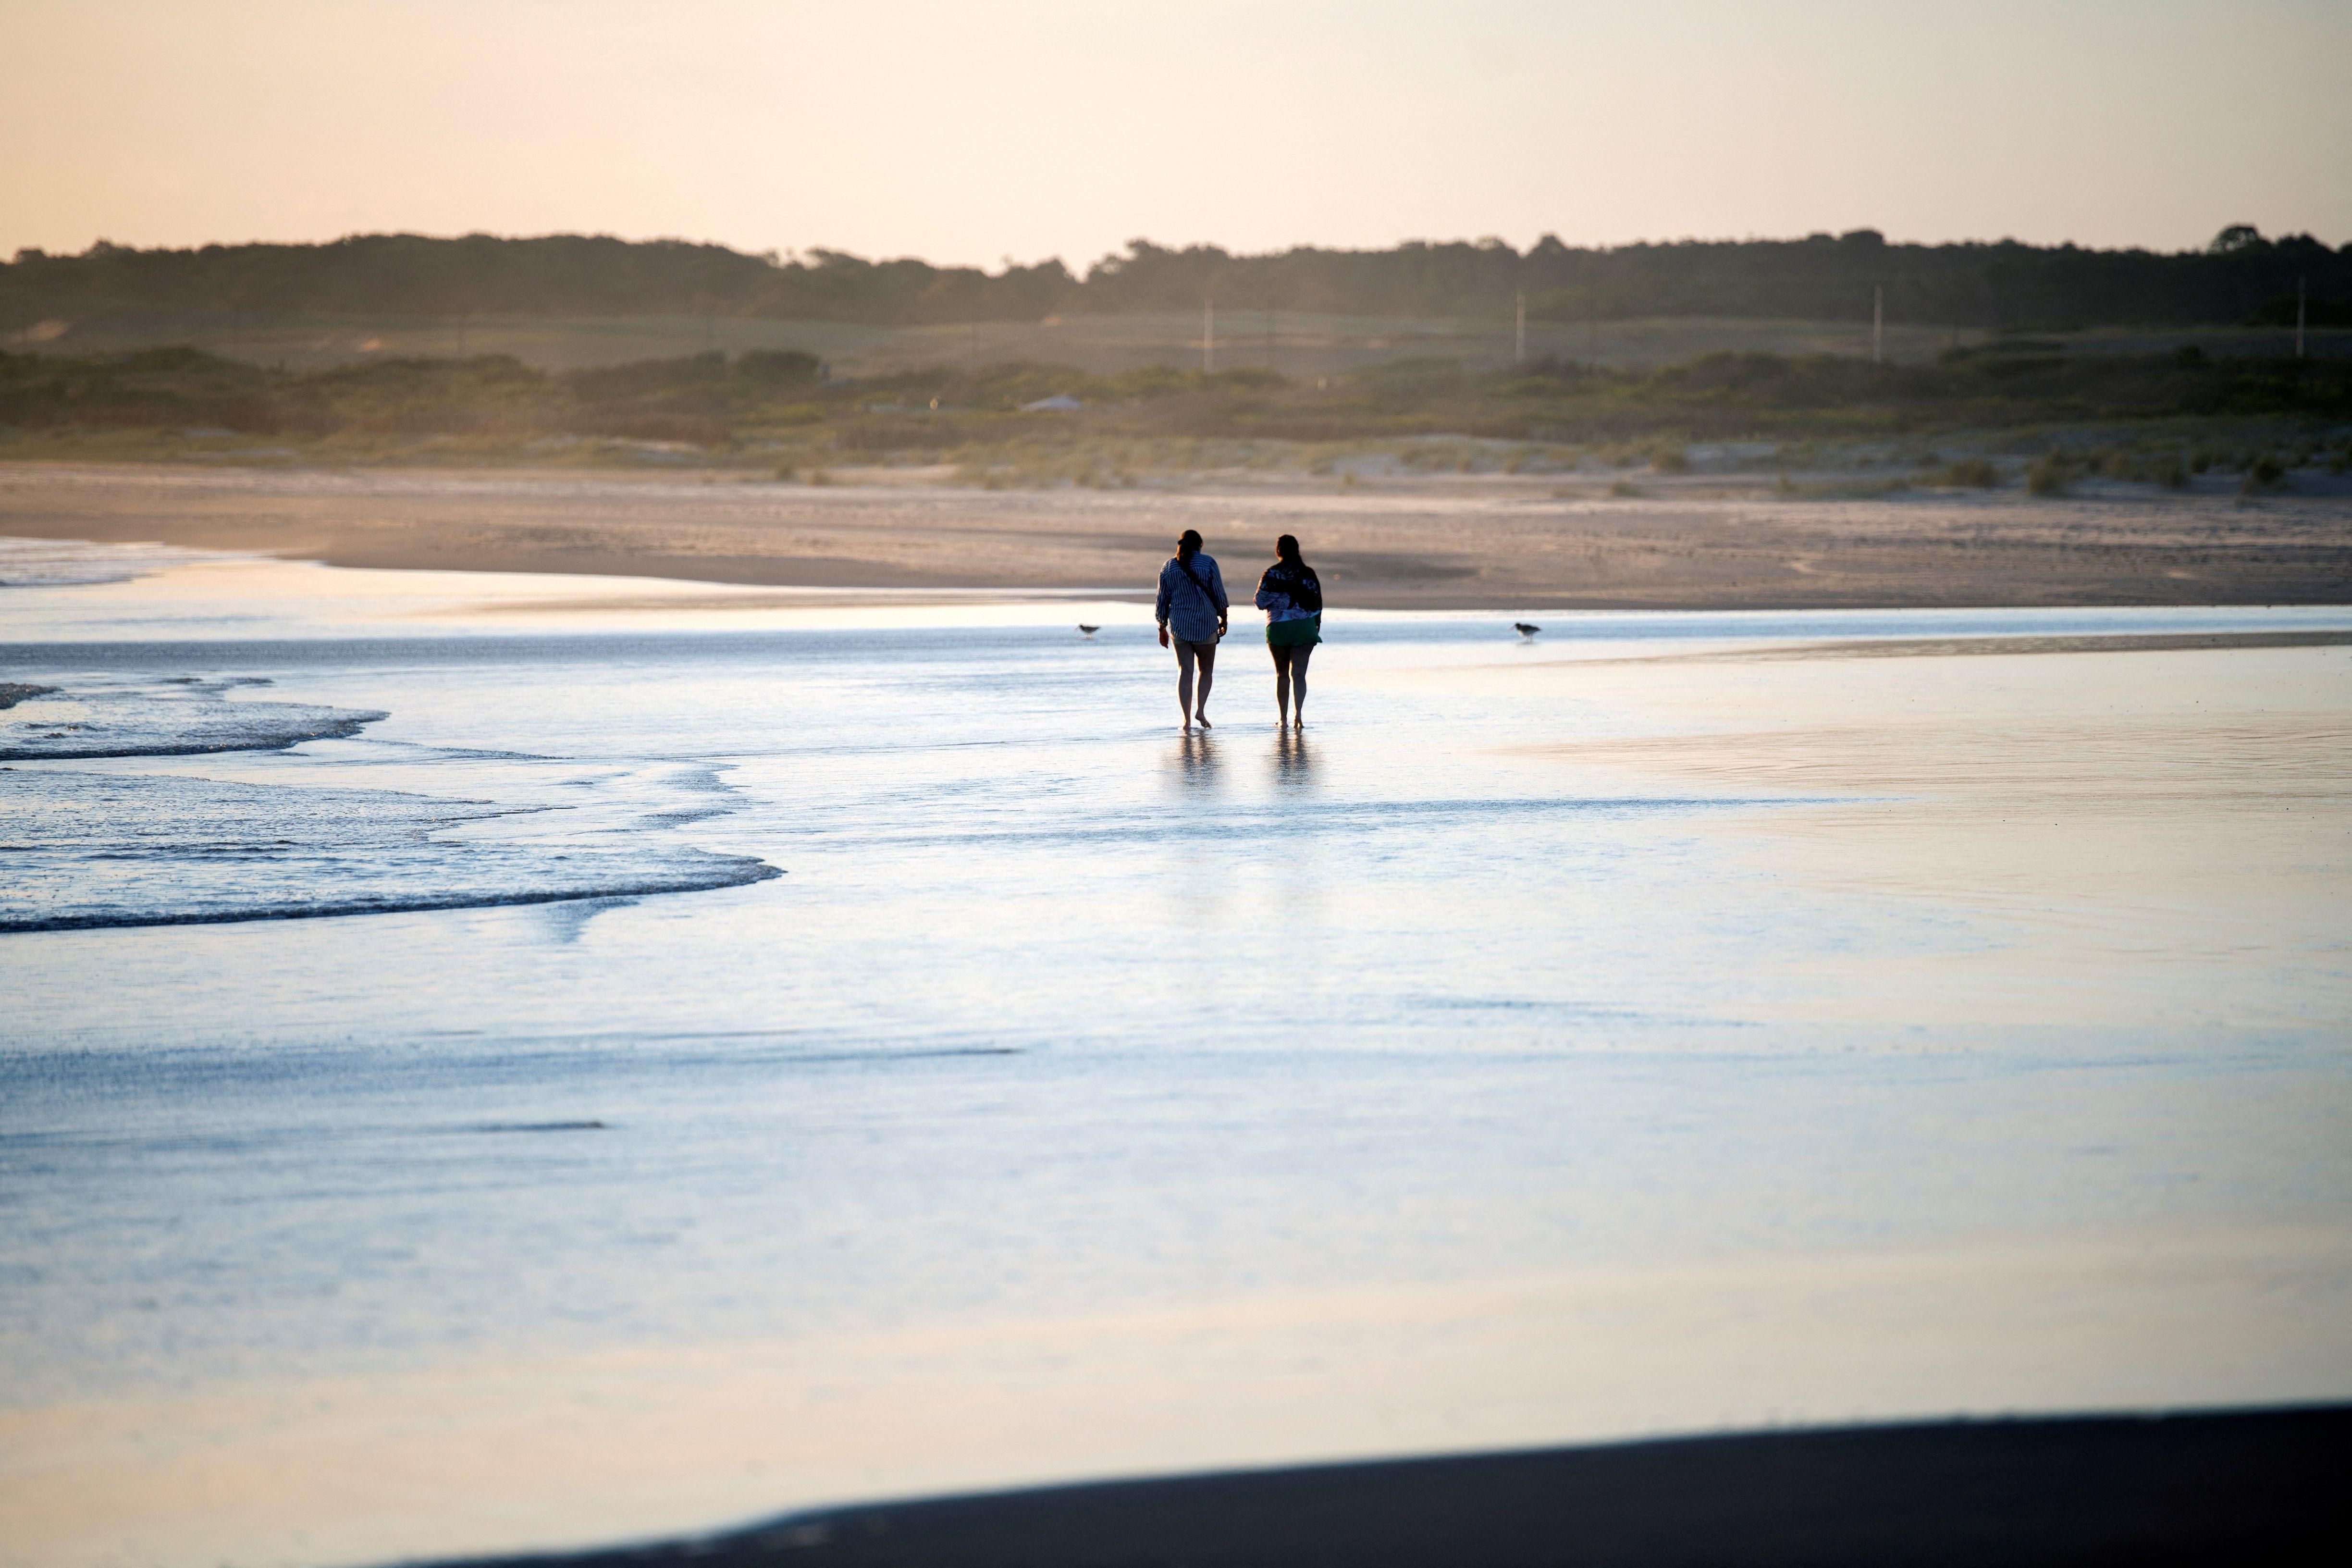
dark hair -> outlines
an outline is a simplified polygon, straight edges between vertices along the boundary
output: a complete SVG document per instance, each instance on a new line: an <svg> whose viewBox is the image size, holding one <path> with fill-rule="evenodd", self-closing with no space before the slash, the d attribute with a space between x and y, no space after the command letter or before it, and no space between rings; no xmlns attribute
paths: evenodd
<svg viewBox="0 0 2352 1568"><path fill-rule="evenodd" d="M1285 533L1276 540L1277 563L1267 569L1261 581L1262 587L1285 595L1297 609L1319 616L1324 606L1319 580L1313 568L1304 562L1296 536Z"/></svg>
<svg viewBox="0 0 2352 1568"><path fill-rule="evenodd" d="M1179 559L1188 562L1196 553L1202 548L1202 539L1197 531L1186 529L1179 538Z"/></svg>

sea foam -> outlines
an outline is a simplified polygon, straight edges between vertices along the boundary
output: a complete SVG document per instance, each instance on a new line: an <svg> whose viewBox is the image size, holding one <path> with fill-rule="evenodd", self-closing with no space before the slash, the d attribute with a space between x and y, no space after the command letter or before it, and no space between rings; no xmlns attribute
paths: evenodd
<svg viewBox="0 0 2352 1568"><path fill-rule="evenodd" d="M20 684L3 689L13 700L0 704L0 760L82 759L281 749L305 741L348 737L387 716L383 711L341 709L313 704L229 700L228 692L239 686L268 685L265 680L181 679L128 683L83 683L60 689Z"/></svg>
<svg viewBox="0 0 2352 1568"><path fill-rule="evenodd" d="M193 778L0 768L0 932L230 921L488 906L699 890L761 881L782 874L757 858L706 853L645 835L599 847L442 837L457 825L509 815L509 807L383 791L251 784Z"/></svg>

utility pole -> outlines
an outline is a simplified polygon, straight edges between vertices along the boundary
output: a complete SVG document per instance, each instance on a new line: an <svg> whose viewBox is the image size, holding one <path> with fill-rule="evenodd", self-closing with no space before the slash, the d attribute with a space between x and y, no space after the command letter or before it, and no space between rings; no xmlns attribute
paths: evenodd
<svg viewBox="0 0 2352 1568"><path fill-rule="evenodd" d="M2295 339L2295 357L2299 362L2305 357L2305 326L2307 311L2307 274L2298 279L2297 308Z"/></svg>
<svg viewBox="0 0 2352 1568"><path fill-rule="evenodd" d="M1202 342L1203 375L1213 374L1213 300L1203 299L1203 330Z"/></svg>
<svg viewBox="0 0 2352 1568"><path fill-rule="evenodd" d="M1874 365L1883 362L1883 287L1874 287L1872 342L1872 361Z"/></svg>
<svg viewBox="0 0 2352 1568"><path fill-rule="evenodd" d="M1526 355L1526 304L1524 293L1520 292L1515 296L1516 310L1515 363L1524 362Z"/></svg>

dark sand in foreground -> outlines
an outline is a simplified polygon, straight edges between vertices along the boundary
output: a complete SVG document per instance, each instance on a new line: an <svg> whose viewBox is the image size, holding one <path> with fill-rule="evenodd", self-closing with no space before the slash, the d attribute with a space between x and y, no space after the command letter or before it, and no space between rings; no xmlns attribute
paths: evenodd
<svg viewBox="0 0 2352 1568"><path fill-rule="evenodd" d="M2199 1563L2337 1561L2352 1518L2352 1406L2175 1416L2049 1419L1790 1432L1113 1483L810 1512L724 1536L567 1556L503 1561L554 1568L606 1568L691 1562L704 1568L846 1564L921 1568L1131 1564L1434 1568L1454 1564L1776 1565Z"/></svg>
<svg viewBox="0 0 2352 1568"><path fill-rule="evenodd" d="M2017 492L1919 492L1864 500L1780 499L1713 481L1661 481L1646 500L1614 500L1514 480L1412 485L1341 494L1295 487L1257 489L990 491L914 485L829 488L740 479L541 472L211 469L191 467L18 464L0 468L0 536L170 543L368 567L609 574L803 588L1056 590L1148 594L1178 531L1198 527L1238 588L1246 586L1280 531L1298 534L1339 605L1392 609L1749 608L2340 603L2352 598L2352 500L2314 496L2262 500L2155 493L2035 500Z"/></svg>

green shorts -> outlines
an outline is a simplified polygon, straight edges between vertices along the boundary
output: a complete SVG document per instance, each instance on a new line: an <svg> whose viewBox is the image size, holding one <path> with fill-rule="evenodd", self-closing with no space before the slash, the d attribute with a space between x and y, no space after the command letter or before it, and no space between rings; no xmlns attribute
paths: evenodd
<svg viewBox="0 0 2352 1568"><path fill-rule="evenodd" d="M1268 647L1284 648L1313 647L1320 643L1319 630L1320 612L1310 617L1269 623L1265 630Z"/></svg>

